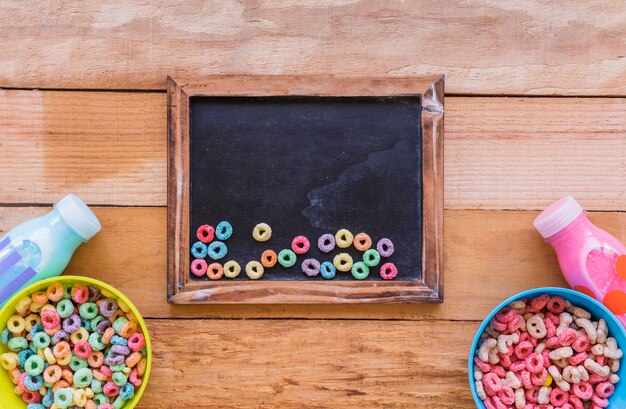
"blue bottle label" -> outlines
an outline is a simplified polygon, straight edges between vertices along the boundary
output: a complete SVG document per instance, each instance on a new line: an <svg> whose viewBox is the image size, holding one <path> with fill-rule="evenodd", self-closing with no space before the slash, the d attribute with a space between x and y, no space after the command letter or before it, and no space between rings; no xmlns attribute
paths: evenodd
<svg viewBox="0 0 626 409"><path fill-rule="evenodd" d="M38 245L31 241L27 240L22 241L19 245L15 245L7 235L5 238L0 241L0 306L36 275L36 271L31 267L38 265L41 259L41 251Z"/></svg>

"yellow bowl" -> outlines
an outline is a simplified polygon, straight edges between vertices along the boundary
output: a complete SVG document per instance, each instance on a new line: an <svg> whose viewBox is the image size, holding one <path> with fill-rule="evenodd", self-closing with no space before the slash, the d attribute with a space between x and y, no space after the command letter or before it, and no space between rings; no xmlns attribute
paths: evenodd
<svg viewBox="0 0 626 409"><path fill-rule="evenodd" d="M40 291L45 291L49 285L55 282L60 282L64 286L76 284L90 285L109 292L128 305L131 310L136 316L146 341L147 359L146 369L143 378L143 382L133 397L123 407L123 409L130 409L135 407L139 401L146 387L150 373L152 358L151 342L146 324L139 312L132 302L118 290L111 286L101 281L85 277L75 276L60 276L40 281L29 286L20 291L9 300L0 311L0 330L4 329L9 318L15 314L15 306L18 300L35 292ZM10 379L8 372L0 367L0 405L0 409L13 409L26 408L27 404L19 396L14 393L14 385ZM0 354L9 351L8 347L0 342Z"/></svg>

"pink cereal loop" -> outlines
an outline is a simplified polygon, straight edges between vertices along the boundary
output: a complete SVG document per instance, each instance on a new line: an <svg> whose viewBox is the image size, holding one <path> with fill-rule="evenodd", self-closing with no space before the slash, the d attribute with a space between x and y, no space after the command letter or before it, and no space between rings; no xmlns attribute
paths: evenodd
<svg viewBox="0 0 626 409"><path fill-rule="evenodd" d="M561 407L568 402L569 398L569 394L558 387L556 387L551 391L550 396L550 403L555 406L557 407Z"/></svg>
<svg viewBox="0 0 626 409"><path fill-rule="evenodd" d="M584 381L577 384L574 384L571 389L572 393L576 396L582 400L589 400L593 394L593 388L589 382L584 382Z"/></svg>
<svg viewBox="0 0 626 409"><path fill-rule="evenodd" d="M507 386L503 386L501 390L499 391L497 396L503 404L508 405L512 405L515 401L515 395L512 388Z"/></svg>
<svg viewBox="0 0 626 409"><path fill-rule="evenodd" d="M587 359L588 355L586 352L581 352L569 358L568 359L568 363L571 365L577 366L581 364Z"/></svg>
<svg viewBox="0 0 626 409"><path fill-rule="evenodd" d="M111 381L108 381L103 387L103 392L106 396L110 397L119 395L120 387Z"/></svg>
<svg viewBox="0 0 626 409"><path fill-rule="evenodd" d="M531 381L534 385L539 386L544 385L542 384L546 382L548 376L548 372L546 368L542 367L541 369L542 369L540 373L531 373Z"/></svg>
<svg viewBox="0 0 626 409"><path fill-rule="evenodd" d="M496 394L501 390L502 386L502 382L500 378L496 374L492 373L488 373L483 376L482 380L485 391L488 396L492 396Z"/></svg>
<svg viewBox="0 0 626 409"><path fill-rule="evenodd" d="M556 331L557 329L553 321L547 318L545 318L544 321L547 331L546 337L551 338L555 336L556 335Z"/></svg>
<svg viewBox="0 0 626 409"><path fill-rule="evenodd" d="M41 313L41 322L44 327L48 329L53 329L59 327L61 322L60 317L56 311L50 310L46 310Z"/></svg>
<svg viewBox="0 0 626 409"><path fill-rule="evenodd" d="M142 379L139 378L137 373L137 369L133 369L129 377L129 381L136 387L139 387L142 383Z"/></svg>
<svg viewBox="0 0 626 409"><path fill-rule="evenodd" d="M561 297L557 296L553 296L547 301L546 306L547 309L554 314L558 315L564 311L566 306L565 300Z"/></svg>
<svg viewBox="0 0 626 409"><path fill-rule="evenodd" d="M535 386L533 386L529 388L526 388L525 395L526 399L532 403L537 403L538 399L539 391L539 387Z"/></svg>
<svg viewBox="0 0 626 409"><path fill-rule="evenodd" d="M201 277L205 275L207 271L208 266L205 260L203 259L194 259L191 264L190 267L191 273L198 277Z"/></svg>
<svg viewBox="0 0 626 409"><path fill-rule="evenodd" d="M565 328L558 336L559 341L561 346L569 346L575 342L578 338L578 332L572 328Z"/></svg>
<svg viewBox="0 0 626 409"><path fill-rule="evenodd" d="M146 344L145 341L145 337L140 333L138 332L131 335L128 340L128 347L133 351L139 351L144 348Z"/></svg>
<svg viewBox="0 0 626 409"><path fill-rule="evenodd" d="M585 334L579 334L577 339L572 343L572 347L574 351L579 352L587 351L590 347L590 341L587 335Z"/></svg>
<svg viewBox="0 0 626 409"><path fill-rule="evenodd" d="M602 382L602 383L597 384L595 389L597 394L600 398L607 398L611 397L614 393L615 391L615 387L612 383L608 382Z"/></svg>
<svg viewBox="0 0 626 409"><path fill-rule="evenodd" d="M508 331L513 332L514 332L521 328L522 325L524 321L523 322L523 317L519 315L515 315L508 323L507 327Z"/></svg>
<svg viewBox="0 0 626 409"><path fill-rule="evenodd" d="M524 360L532 353L534 348L533 347L532 343L528 341L521 341L515 348L515 355L520 359Z"/></svg>
<svg viewBox="0 0 626 409"><path fill-rule="evenodd" d="M516 311L509 307L504 307L495 315L495 319L501 322L506 323L510 322L517 314Z"/></svg>
<svg viewBox="0 0 626 409"><path fill-rule="evenodd" d="M525 361L526 369L531 373L540 373L543 368L544 360L542 355L536 352L534 352L528 356Z"/></svg>

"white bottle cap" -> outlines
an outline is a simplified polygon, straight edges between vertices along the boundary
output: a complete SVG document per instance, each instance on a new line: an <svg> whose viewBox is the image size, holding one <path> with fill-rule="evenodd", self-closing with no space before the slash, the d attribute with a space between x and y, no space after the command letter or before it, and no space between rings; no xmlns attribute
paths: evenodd
<svg viewBox="0 0 626 409"><path fill-rule="evenodd" d="M54 206L64 221L79 235L86 241L88 240L101 230L101 224L95 215L83 201L74 194L70 194L66 196Z"/></svg>
<svg viewBox="0 0 626 409"><path fill-rule="evenodd" d="M548 238L562 230L575 220L583 211L583 209L577 201L571 196L566 196L551 205L540 214L533 222L535 228L544 238Z"/></svg>

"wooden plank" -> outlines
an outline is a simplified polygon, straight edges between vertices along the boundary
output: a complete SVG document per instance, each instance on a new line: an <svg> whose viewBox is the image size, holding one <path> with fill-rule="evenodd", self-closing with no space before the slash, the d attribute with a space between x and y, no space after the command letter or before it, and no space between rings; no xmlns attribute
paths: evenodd
<svg viewBox="0 0 626 409"><path fill-rule="evenodd" d="M148 89L165 89L166 75L223 74L303 74L404 75L444 73L448 76L448 92L465 94L626 95L626 61L624 47L626 12L619 2L611 1L599 7L593 2L578 2L562 8L539 0L521 2L495 2L447 0L436 2L383 2L376 0L310 1L305 5L292 0L237 1L172 3L166 6L144 0L131 3L120 0L109 2L75 0L63 2L56 0L25 5L4 0L0 5L0 19L0 56L0 86L33 88Z"/></svg>
<svg viewBox="0 0 626 409"><path fill-rule="evenodd" d="M154 409L178 407L209 408L373 408L475 408L468 387L466 362L476 323L436 321L432 322L390 321L260 320L195 320L149 320L148 325L153 341L153 349L156 359L146 392L138 408Z"/></svg>
<svg viewBox="0 0 626 409"><path fill-rule="evenodd" d="M626 210L626 108L626 99L564 98L459 98L446 98L445 151L445 207L456 209L541 209L562 195L573 193L588 210ZM166 202L166 94L145 93L0 91L0 179L0 203L52 203L66 192L74 192L90 203L124 205L147 205L164 206Z"/></svg>
<svg viewBox="0 0 626 409"><path fill-rule="evenodd" d="M417 319L481 320L491 309L505 298L523 290L545 286L561 286L565 285L550 246L544 243L531 224L537 212L515 211L459 211L449 210L444 212L444 254L446 297L441 305L293 305L186 306L168 305L166 301L166 208L113 208L95 208L104 229L88 243L80 247L68 268L68 272L102 279L117 287L134 300L145 317L238 318L258 318L263 317L292 318ZM591 220L626 242L626 213L591 213ZM20 221L44 212L46 208L12 207L0 207L0 234Z"/></svg>
<svg viewBox="0 0 626 409"><path fill-rule="evenodd" d="M90 203L133 205L164 205L166 185L166 124L164 95L139 93L83 92L0 91L0 197L0 203L51 203L72 192L77 194Z"/></svg>

